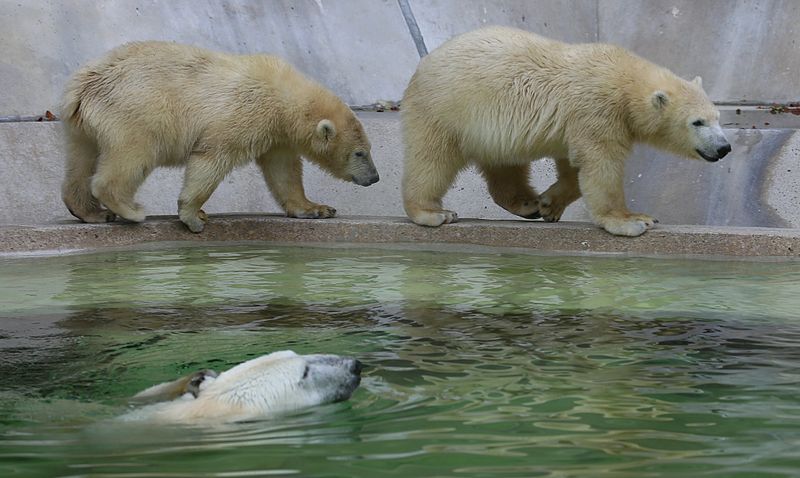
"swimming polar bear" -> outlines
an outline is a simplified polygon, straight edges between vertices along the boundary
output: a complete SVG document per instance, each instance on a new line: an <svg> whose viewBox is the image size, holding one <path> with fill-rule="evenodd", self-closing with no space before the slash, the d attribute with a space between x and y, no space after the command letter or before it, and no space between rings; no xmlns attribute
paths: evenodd
<svg viewBox="0 0 800 478"><path fill-rule="evenodd" d="M147 404L120 417L124 421L141 421L161 423L184 423L189 424L257 420L308 407L347 400L360 383L362 364L356 359L333 355L299 355L292 351L280 351L259 357L238 365L220 374L210 370L200 371L174 381L156 385L136 394L131 401L135 404Z"/></svg>

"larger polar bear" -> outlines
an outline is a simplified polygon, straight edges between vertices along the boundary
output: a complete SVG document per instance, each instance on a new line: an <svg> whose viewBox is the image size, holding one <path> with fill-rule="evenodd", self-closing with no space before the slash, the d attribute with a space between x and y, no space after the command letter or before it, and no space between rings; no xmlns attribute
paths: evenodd
<svg viewBox="0 0 800 478"><path fill-rule="evenodd" d="M263 419L312 406L347 400L360 384L362 364L356 359L334 355L299 355L291 351L280 351L259 357L240 364L218 375L212 371L205 370L174 381L153 386L133 396L133 402L147 404L120 417L123 421L188 424L217 423Z"/></svg>
<svg viewBox="0 0 800 478"><path fill-rule="evenodd" d="M623 191L624 165L634 143L644 142L685 157L716 161L732 150L719 124L719 112L704 93L699 77L690 82L621 48L604 44L566 44L513 28L487 27L452 38L422 60L405 91L402 106L405 164L402 190L405 210L415 223L432 227L455 221L458 215L442 208L442 199L461 169L475 163L485 179L495 203L518 216L558 221L566 207L582 195L595 222L613 235L639 236L656 222L651 216L628 211ZM554 158L559 180L539 197L529 183L530 161L548 156Z"/></svg>
<svg viewBox="0 0 800 478"><path fill-rule="evenodd" d="M107 222L119 216L138 223L146 217L141 207L134 202L135 191L156 166L186 166L183 188L178 199L179 217L193 233L203 231L207 218L201 208L231 169L255 160L273 196L289 217L326 218L335 215L334 208L308 201L303 190L301 155L335 176L367 187L380 179L370 156L370 144L360 122L346 105L330 91L304 76L280 58L266 55L230 55L172 43L151 41L125 44L77 72L67 86L61 113L67 137L67 163L62 195L69 212L86 222Z"/></svg>

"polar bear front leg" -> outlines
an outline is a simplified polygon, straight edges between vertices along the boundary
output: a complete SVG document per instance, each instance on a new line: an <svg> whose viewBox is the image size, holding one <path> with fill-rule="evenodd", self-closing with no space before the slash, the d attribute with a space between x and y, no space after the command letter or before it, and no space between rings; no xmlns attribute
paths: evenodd
<svg viewBox="0 0 800 478"><path fill-rule="evenodd" d="M201 210L202 205L206 202L222 180L231 170L230 161L226 161L222 158L218 158L207 153L192 153L189 158L185 171L183 187L179 196L178 203L179 218L191 232L198 233L203 231L208 218L205 212Z"/></svg>
<svg viewBox="0 0 800 478"><path fill-rule="evenodd" d="M306 198L302 180L302 159L296 154L290 151L273 151L258 158L256 162L261 170L268 187L275 200L284 210L288 217L311 219L331 218L335 216L336 211L333 207L312 202Z"/></svg>
<svg viewBox="0 0 800 478"><path fill-rule="evenodd" d="M591 161L582 161L578 175L580 189L586 203L596 223L612 234L624 236L639 236L652 227L658 221L650 216L632 212L627 209L624 194L624 160L609 159L601 157L596 157Z"/></svg>
<svg viewBox="0 0 800 478"><path fill-rule="evenodd" d="M529 219L536 219L541 217L539 209L539 197L529 182L530 172L530 164L503 166L492 166L484 165L480 166L481 173L486 181L489 192L496 204L511 213Z"/></svg>

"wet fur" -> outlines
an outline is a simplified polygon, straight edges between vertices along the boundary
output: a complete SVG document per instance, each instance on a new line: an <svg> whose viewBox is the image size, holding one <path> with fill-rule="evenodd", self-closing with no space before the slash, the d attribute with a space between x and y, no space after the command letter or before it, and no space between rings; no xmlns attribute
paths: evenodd
<svg viewBox="0 0 800 478"><path fill-rule="evenodd" d="M130 402L135 405L146 404L121 417L125 421L193 424L243 421L269 418L279 414L317 405L347 400L360 383L361 363L354 359L332 355L299 355L291 351L281 351L259 357L243 363L219 374L206 370L194 373L176 380L151 387L135 395Z"/></svg>

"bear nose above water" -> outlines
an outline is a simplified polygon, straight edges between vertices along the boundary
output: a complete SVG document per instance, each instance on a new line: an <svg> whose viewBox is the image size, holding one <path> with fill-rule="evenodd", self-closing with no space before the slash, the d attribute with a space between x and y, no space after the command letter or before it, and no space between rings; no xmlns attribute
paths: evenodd
<svg viewBox="0 0 800 478"><path fill-rule="evenodd" d="M353 360L353 362L351 366L351 370L354 374L359 375L360 375L363 368L363 364L358 360Z"/></svg>
<svg viewBox="0 0 800 478"><path fill-rule="evenodd" d="M722 158L731 152L732 148L731 148L730 144L725 144L725 145L719 148L718 147L717 154L718 158Z"/></svg>

